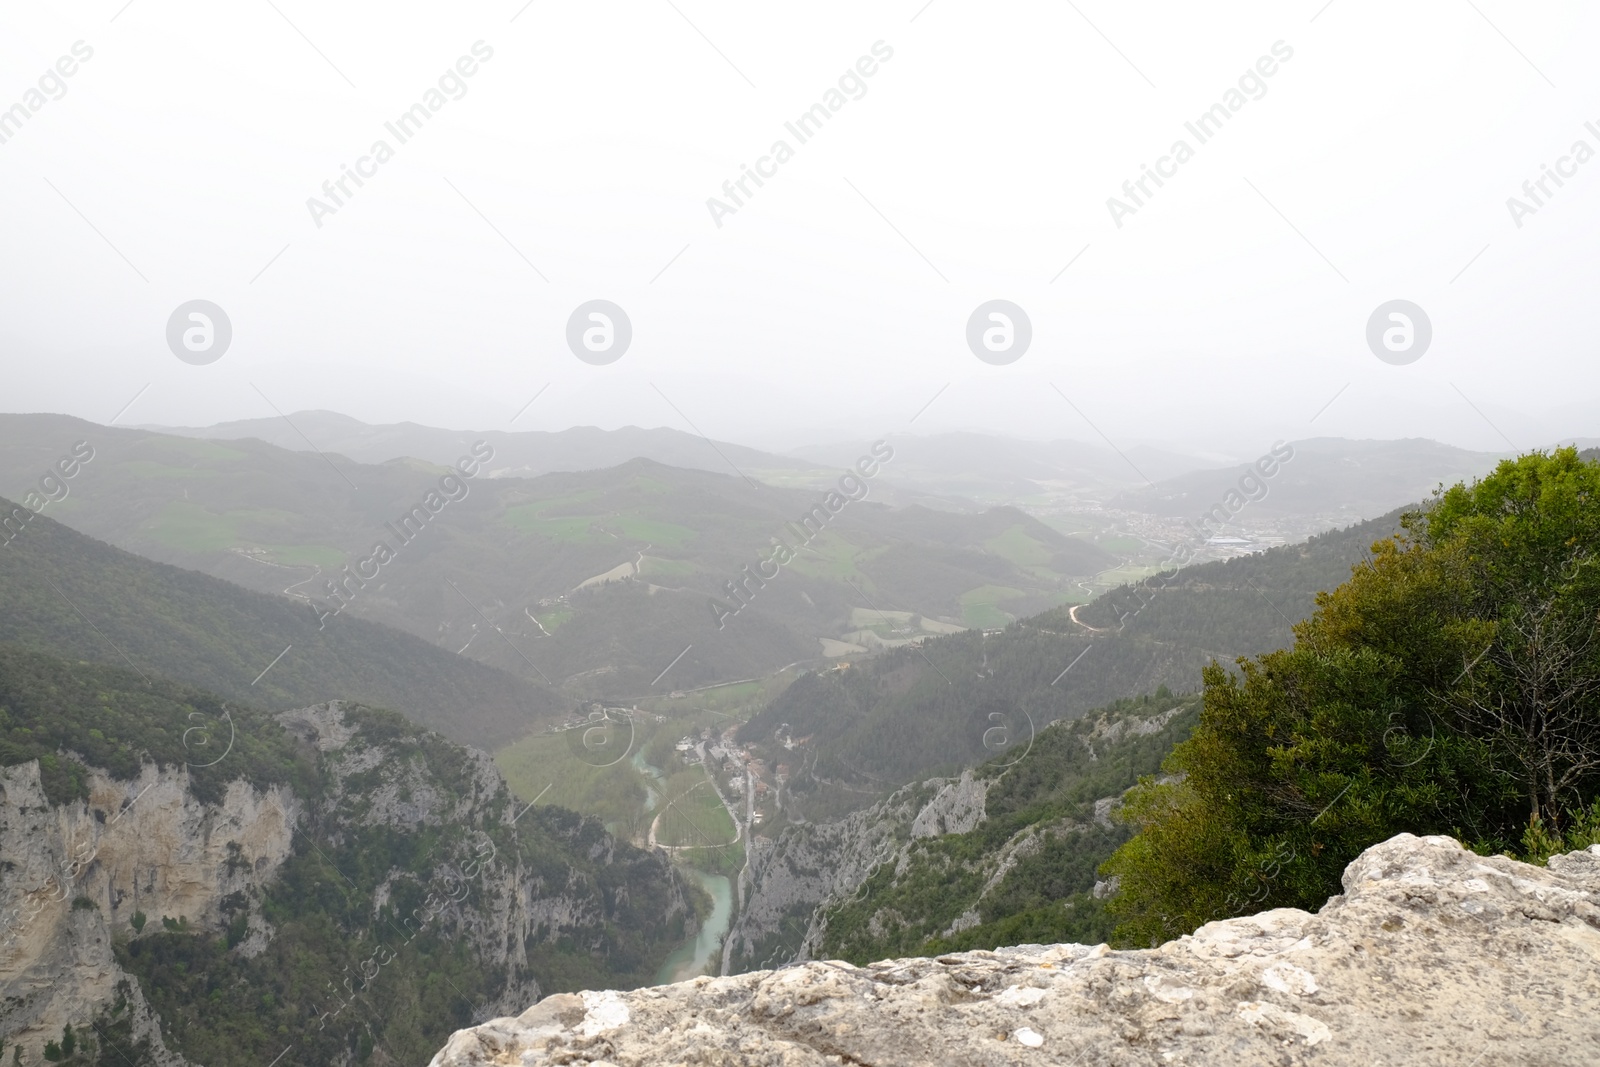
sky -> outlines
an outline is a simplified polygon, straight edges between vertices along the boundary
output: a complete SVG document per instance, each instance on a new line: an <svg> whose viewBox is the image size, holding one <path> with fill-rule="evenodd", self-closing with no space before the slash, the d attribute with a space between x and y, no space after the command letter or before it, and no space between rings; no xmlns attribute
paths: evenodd
<svg viewBox="0 0 1600 1067"><path fill-rule="evenodd" d="M1227 4L876 2L758 5L689 1L310 4L304 0L98 0L0 8L0 411L61 411L101 423L195 425L329 408L365 420L484 429L667 426L768 448L955 429L1255 456L1278 437L1431 437L1471 449L1526 449L1600 432L1594 239L1600 208L1600 68L1591 61L1600 12L1578 3L1324 1Z"/></svg>

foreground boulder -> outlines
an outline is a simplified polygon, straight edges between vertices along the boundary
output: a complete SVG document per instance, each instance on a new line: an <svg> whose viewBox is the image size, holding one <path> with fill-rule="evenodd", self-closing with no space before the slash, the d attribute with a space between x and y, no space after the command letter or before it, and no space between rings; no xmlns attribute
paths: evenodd
<svg viewBox="0 0 1600 1067"><path fill-rule="evenodd" d="M521 1014L455 1033L432 1067L564 1064L624 1067L874 1065L1217 1065L1358 1064L1362 1067L1600 1064L1600 846L1554 858L1547 869L1471 853L1450 838L1401 835L1367 850L1345 870L1344 889L1315 915L1288 908L1216 923L1154 950L1124 951L1078 945L1030 946L852 966L836 960L634 991L553 995Z"/></svg>

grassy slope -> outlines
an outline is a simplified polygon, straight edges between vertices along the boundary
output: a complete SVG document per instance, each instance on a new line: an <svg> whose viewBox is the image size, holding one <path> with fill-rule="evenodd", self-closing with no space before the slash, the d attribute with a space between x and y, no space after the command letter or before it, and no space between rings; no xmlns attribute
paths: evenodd
<svg viewBox="0 0 1600 1067"><path fill-rule="evenodd" d="M794 539L786 526L823 498L818 490L754 488L736 477L639 461L606 470L473 480L467 498L450 504L355 601L351 614L402 628L433 643L527 677L545 676L589 694L621 698L640 694L674 655L694 644L668 685L682 687L759 674L820 653L818 636L836 636L861 597L846 579L881 607L992 624L1043 610L1074 593L1069 578L1093 573L1111 562L1104 552L1009 508L972 516L856 501L727 628L717 630L707 597L729 598L723 584L770 553L773 537ZM70 483L71 494L48 512L66 523L142 555L222 577L258 591L316 593L329 572L368 552L393 521L421 499L444 469L413 461L362 465L339 456L287 451L256 440L217 442L105 427L59 416L2 416L0 420L0 492L20 493L79 437L92 443L97 455ZM625 595L572 591L584 580L638 560L643 552L648 588L632 582ZM528 615L547 616L560 595L571 595L573 616L545 634ZM485 630L485 615L505 636Z"/></svg>
<svg viewBox="0 0 1600 1067"><path fill-rule="evenodd" d="M227 699L275 707L301 706L339 697L391 707L462 742L489 747L521 735L547 720L557 709L557 699L536 684L450 654L411 635L348 615L331 619L320 632L312 611L287 599L252 592L208 575L155 563L74 532L46 515L36 515L0 552L0 640L69 658L114 664L204 688ZM262 677L262 672L290 645L290 650Z"/></svg>

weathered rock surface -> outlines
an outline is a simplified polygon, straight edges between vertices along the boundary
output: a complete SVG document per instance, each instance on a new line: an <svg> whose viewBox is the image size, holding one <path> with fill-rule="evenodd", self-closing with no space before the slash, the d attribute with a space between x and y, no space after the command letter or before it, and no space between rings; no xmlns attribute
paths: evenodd
<svg viewBox="0 0 1600 1067"><path fill-rule="evenodd" d="M723 971L732 972L804 959L818 935L817 915L819 903L854 892L878 865L896 857L903 848L902 832L928 805L928 792L951 784L951 779L933 779L921 786L909 785L870 807L833 822L784 827L774 841L757 837L749 840L749 862L740 877L743 904L723 943ZM784 935L795 926L804 931L799 940Z"/></svg>
<svg viewBox="0 0 1600 1067"><path fill-rule="evenodd" d="M220 901L229 894L259 886L272 878L288 854L300 801L284 787L256 790L240 780L231 784L220 804L205 805L189 792L186 769L146 764L135 779L122 782L95 768L90 772L88 800L53 807L43 793L37 760L0 770L0 857L6 875L0 879L0 1034L34 1056L66 1023L81 1022L122 995L131 1003L135 1038L150 1039L158 1062L182 1062L167 1052L141 992L117 963L111 947L113 935L128 936L132 915L145 911L152 922L182 918L200 928L221 927Z"/></svg>
<svg viewBox="0 0 1600 1067"><path fill-rule="evenodd" d="M968 770L956 778L935 778L905 786L876 804L834 822L785 827L774 842L759 838L751 839L749 864L741 876L744 905L724 941L723 968L725 972L812 958L825 930L822 919L826 903L853 894L880 864L901 860L909 840L970 831L985 818L985 796L991 783ZM782 936L796 927L804 931L797 944Z"/></svg>
<svg viewBox="0 0 1600 1067"><path fill-rule="evenodd" d="M468 946L479 966L501 977L475 1019L516 1010L541 995L532 956L543 943L564 937L597 939L641 885L659 888L662 922L693 915L683 882L664 857L623 849L595 822L587 825L576 817L551 835L612 870L606 884L548 856L533 864L519 854L496 855L485 824L512 822L529 807L515 801L488 754L449 746L435 768L417 754L409 736L374 739L336 701L278 715L284 727L320 752L321 787L306 797L279 783L258 788L242 778L231 782L219 802L204 802L193 793L188 767L144 764L129 781L85 765L89 798L53 804L44 792L38 760L0 768L0 1040L9 1063L14 1047L33 1065L68 1024L83 1032L124 1003L135 1042L148 1040L159 1067L184 1067L170 1019L157 1018L138 979L120 966L113 941L135 937L134 915L144 912L149 937L169 918L196 935L215 936L227 928L229 898L248 908L248 936L231 950L245 959L259 955L276 933L264 917L261 900L310 826L326 841L341 842L360 829L383 826L401 835L446 829L427 872L391 867L365 903L373 916L392 904L400 887L426 902L412 911L411 930L431 927ZM316 1002L325 1006L340 999L331 982ZM319 1027L344 1010L342 1006L319 1017Z"/></svg>
<svg viewBox="0 0 1600 1067"><path fill-rule="evenodd" d="M432 1067L563 1064L623 1067L873 1065L1221 1065L1358 1064L1362 1067L1495 1064L1586 1065L1600 1064L1600 846L1553 859L1548 869L1474 855L1449 838L1401 835L1365 851L1344 873L1344 890L1315 915L1287 908L1212 924L1157 949L1125 952L1078 945L1030 946L925 959L888 960L862 968L830 961L636 991L553 995L523 1013L455 1033Z"/></svg>

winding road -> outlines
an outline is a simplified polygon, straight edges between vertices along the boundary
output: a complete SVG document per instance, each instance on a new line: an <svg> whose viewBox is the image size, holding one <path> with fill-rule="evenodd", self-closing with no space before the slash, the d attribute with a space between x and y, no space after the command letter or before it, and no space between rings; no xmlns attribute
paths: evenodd
<svg viewBox="0 0 1600 1067"><path fill-rule="evenodd" d="M1101 629L1090 626L1078 619L1077 614L1078 610L1086 605L1072 605L1069 610L1069 617L1072 622L1090 632L1095 633L1103 632Z"/></svg>
<svg viewBox="0 0 1600 1067"><path fill-rule="evenodd" d="M711 848L724 848L740 842L744 835L744 824L703 763L705 756L702 743L701 749L702 769L706 774L706 778L675 799L665 800L665 804L653 819L647 835L647 846L652 849L660 848L669 852L677 852ZM667 846L658 843L657 836L660 821L665 814L674 807L676 802L703 785L708 785L714 790L735 828L735 837L728 842L688 845ZM690 825L695 826L691 818Z"/></svg>

